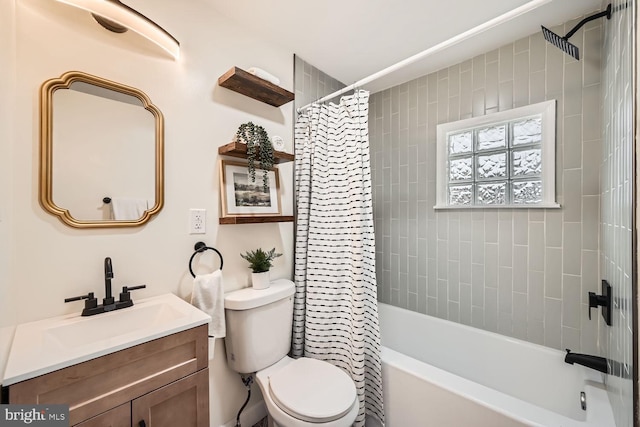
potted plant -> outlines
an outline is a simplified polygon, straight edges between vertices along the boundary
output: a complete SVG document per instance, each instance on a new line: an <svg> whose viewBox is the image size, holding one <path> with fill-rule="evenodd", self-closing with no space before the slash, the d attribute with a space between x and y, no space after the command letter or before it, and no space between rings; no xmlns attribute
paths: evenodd
<svg viewBox="0 0 640 427"><path fill-rule="evenodd" d="M263 185L264 191L269 191L268 171L274 167L274 151L273 146L266 131L262 126L256 125L251 122L248 122L240 125L235 135L236 141L247 145L248 174L251 182L255 182L255 176L256 160L259 160L259 168L263 170Z"/></svg>
<svg viewBox="0 0 640 427"><path fill-rule="evenodd" d="M270 285L269 271L272 265L272 260L282 255L281 253L276 253L274 248L267 252L260 248L256 249L257 250L248 251L240 256L249 262L249 266L252 271L252 285L254 289L267 289Z"/></svg>

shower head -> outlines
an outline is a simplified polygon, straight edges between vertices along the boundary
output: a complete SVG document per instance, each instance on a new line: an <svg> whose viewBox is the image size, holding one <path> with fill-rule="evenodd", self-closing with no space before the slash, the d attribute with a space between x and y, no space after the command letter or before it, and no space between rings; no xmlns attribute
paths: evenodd
<svg viewBox="0 0 640 427"><path fill-rule="evenodd" d="M577 60L579 60L579 48L570 42L569 42L567 37L561 37L555 33L543 26L541 26L543 35L545 39L550 43L554 45L564 52L575 58Z"/></svg>
<svg viewBox="0 0 640 427"><path fill-rule="evenodd" d="M577 60L579 60L579 48L575 45L569 42L568 39L576 33L583 25L592 20L607 16L609 20L611 17L612 7L610 3L605 10L587 17L583 19L571 30L563 37L560 36L543 26L541 26L543 35L546 40Z"/></svg>

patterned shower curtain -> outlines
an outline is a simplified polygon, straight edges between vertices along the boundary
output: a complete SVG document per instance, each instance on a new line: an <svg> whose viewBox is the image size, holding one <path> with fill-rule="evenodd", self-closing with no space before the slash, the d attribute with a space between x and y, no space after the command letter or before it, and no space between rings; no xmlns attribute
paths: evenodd
<svg viewBox="0 0 640 427"><path fill-rule="evenodd" d="M365 417L374 417L384 426L384 422L375 265L375 244L373 220L368 131L368 91L358 91L353 95L342 97L339 104L315 104L298 117L295 129L295 177L297 206L294 315L292 353L294 357L306 356L328 361L350 374L356 385L360 407L354 426L364 426Z"/></svg>

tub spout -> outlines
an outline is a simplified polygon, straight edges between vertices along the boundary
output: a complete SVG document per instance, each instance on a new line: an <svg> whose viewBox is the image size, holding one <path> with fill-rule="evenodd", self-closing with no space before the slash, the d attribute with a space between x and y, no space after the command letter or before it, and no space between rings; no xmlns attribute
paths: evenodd
<svg viewBox="0 0 640 427"><path fill-rule="evenodd" d="M571 364L577 363L578 364L601 372L606 373L608 372L607 359L602 357L584 354L576 353L571 353L571 349L566 349L567 353L565 357L565 362Z"/></svg>

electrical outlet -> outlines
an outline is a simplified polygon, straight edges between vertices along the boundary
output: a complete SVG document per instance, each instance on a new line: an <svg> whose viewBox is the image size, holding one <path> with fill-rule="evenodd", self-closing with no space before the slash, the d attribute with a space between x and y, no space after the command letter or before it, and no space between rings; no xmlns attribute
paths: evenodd
<svg viewBox="0 0 640 427"><path fill-rule="evenodd" d="M191 208L189 212L190 212L189 231L190 234L202 234L206 233L206 209L197 209Z"/></svg>

